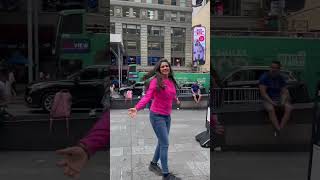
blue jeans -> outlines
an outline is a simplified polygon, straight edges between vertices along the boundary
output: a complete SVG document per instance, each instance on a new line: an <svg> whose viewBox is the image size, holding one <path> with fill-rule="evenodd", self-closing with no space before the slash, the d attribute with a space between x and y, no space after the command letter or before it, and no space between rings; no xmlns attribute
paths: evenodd
<svg viewBox="0 0 320 180"><path fill-rule="evenodd" d="M154 156L152 161L156 163L157 163L160 158L163 174L169 173L168 166L168 157L169 137L169 133L170 129L171 119L170 115L163 115L157 114L151 111L150 112L150 121L154 130L155 133L158 139L158 143L155 151Z"/></svg>

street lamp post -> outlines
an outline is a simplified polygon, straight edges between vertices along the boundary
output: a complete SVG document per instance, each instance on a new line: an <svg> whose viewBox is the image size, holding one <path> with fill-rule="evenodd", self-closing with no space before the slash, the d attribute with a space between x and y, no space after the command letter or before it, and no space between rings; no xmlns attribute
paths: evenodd
<svg viewBox="0 0 320 180"><path fill-rule="evenodd" d="M34 67L35 73L35 80L38 80L39 78L38 74L39 72L39 43L38 32L39 16L38 11L39 13L38 8L39 10L38 4L35 4L33 8L34 8L34 39L34 57L35 63L34 65L35 69Z"/></svg>
<svg viewBox="0 0 320 180"><path fill-rule="evenodd" d="M27 5L27 16L28 38L28 81L29 83L33 81L33 34L32 29L33 31L32 24L32 13L33 0L28 0Z"/></svg>

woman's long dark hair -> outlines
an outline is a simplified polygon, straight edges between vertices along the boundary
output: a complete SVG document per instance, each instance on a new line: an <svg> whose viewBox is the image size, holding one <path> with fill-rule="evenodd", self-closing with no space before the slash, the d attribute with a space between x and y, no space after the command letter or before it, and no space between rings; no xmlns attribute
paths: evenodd
<svg viewBox="0 0 320 180"><path fill-rule="evenodd" d="M157 78L157 89L158 91L165 88L164 84L163 83L163 77L160 71L160 67L162 62L166 62L169 66L170 72L168 76L168 77L174 84L177 89L178 86L176 80L174 78L174 74L171 66L168 60L166 59L161 59L161 60L157 62L158 63L154 66L153 70L150 71L142 77L142 80L145 81L150 78L154 76ZM147 86L148 88L148 85Z"/></svg>

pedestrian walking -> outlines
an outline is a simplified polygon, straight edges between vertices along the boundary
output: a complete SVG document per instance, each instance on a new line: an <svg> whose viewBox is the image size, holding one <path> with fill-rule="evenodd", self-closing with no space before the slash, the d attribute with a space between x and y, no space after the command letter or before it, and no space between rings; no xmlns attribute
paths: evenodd
<svg viewBox="0 0 320 180"><path fill-rule="evenodd" d="M11 94L12 96L16 96L17 95L16 86L16 81L14 71L12 67L9 71L8 77L9 85L10 83Z"/></svg>
<svg viewBox="0 0 320 180"><path fill-rule="evenodd" d="M8 76L8 70L4 68L0 68L0 120L11 119L15 117L12 114L8 113L6 109L7 109L9 103L11 98L11 89Z"/></svg>
<svg viewBox="0 0 320 180"><path fill-rule="evenodd" d="M134 108L130 108L128 111L130 117L132 118L136 117L138 111L144 109L145 106L152 100L150 111L150 121L158 140L157 146L152 160L149 166L149 170L153 172L158 175L162 175L164 180L178 180L182 179L175 176L175 175L169 172L168 163L169 132L170 130L171 120L172 102L175 101L178 105L180 102L176 95L176 90L177 84L174 78L172 69L170 64L167 59L162 59L155 65L154 69L146 74L145 77L152 77L147 91L145 96L136 104ZM158 162L160 158L162 170L159 166Z"/></svg>
<svg viewBox="0 0 320 180"><path fill-rule="evenodd" d="M133 94L132 90L128 90L127 92L126 90L125 99L125 104L127 104L127 100L128 102L129 100L131 105L132 103Z"/></svg>

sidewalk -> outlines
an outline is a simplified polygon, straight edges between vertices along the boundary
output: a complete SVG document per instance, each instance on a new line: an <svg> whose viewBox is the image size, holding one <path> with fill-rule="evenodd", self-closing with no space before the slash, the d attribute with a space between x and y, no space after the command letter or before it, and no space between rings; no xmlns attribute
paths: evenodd
<svg viewBox="0 0 320 180"><path fill-rule="evenodd" d="M0 166L0 179L3 180L70 180L72 179L63 175L63 168L57 167L56 163L63 158L58 155L53 151L0 151L0 158L1 161ZM80 174L80 178L77 180L109 180L109 172L108 161L109 161L107 152L101 151L91 158L87 165L83 169Z"/></svg>
<svg viewBox="0 0 320 180"><path fill-rule="evenodd" d="M157 176L148 170L148 166L152 158L155 149L156 139L155 135L149 121L149 111L147 110L140 111L136 119L131 119L128 117L127 110L111 110L111 138L110 161L111 172L110 179L129 180L161 180L162 176ZM201 148L198 142L195 141L195 135L201 132L205 129L204 124L206 115L206 111L202 110L197 111L193 110L175 110L172 114L172 120L170 132L169 159L169 170L176 174L184 180L208 180L210 175L210 160L209 149ZM131 157L131 140L132 142L132 160Z"/></svg>

